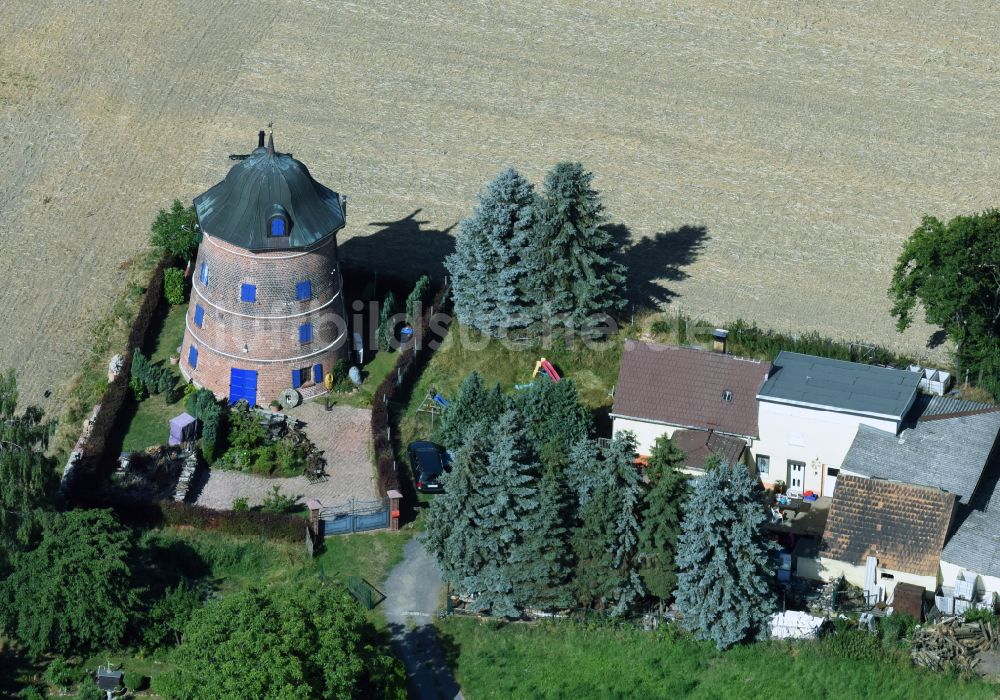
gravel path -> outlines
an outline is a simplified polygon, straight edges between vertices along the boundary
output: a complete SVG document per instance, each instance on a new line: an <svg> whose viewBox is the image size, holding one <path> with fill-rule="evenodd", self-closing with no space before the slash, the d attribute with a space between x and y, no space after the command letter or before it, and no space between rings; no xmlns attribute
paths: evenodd
<svg viewBox="0 0 1000 700"><path fill-rule="evenodd" d="M420 700L463 699L462 694L438 643L436 630L433 621L441 596L442 582L437 564L416 536L405 545L403 561L393 569L384 585L386 615L396 651L404 662L410 684L411 696Z"/></svg>
<svg viewBox="0 0 1000 700"><path fill-rule="evenodd" d="M268 478L237 472L211 470L195 502L199 505L216 509L229 509L236 498L246 498L250 506L259 505L276 484L285 494L302 496L302 500L317 499L324 505L334 505L349 499L370 500L378 497L368 448L370 421L370 410L337 406L327 413L321 404L307 403L288 413L305 424L305 431L309 437L324 453L330 478L324 482L312 484L305 477L283 478Z"/></svg>

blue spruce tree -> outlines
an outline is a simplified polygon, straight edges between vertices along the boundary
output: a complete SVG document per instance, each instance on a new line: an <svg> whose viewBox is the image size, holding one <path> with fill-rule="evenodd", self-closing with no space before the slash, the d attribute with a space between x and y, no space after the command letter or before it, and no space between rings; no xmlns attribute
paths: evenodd
<svg viewBox="0 0 1000 700"><path fill-rule="evenodd" d="M764 528L767 518L759 493L759 486L744 465L723 463L696 480L691 497L686 504L676 561L679 572L675 598L677 607L683 612L685 624L702 638L711 639L720 650L753 639L765 631L776 602L770 583L773 577L768 555L774 546L765 538Z"/></svg>
<svg viewBox="0 0 1000 700"><path fill-rule="evenodd" d="M526 271L523 256L535 226L536 198L533 185L512 168L507 168L484 188L472 216L461 221L455 252L446 259L445 265L451 275L455 312L461 322L494 337L502 335L505 330L522 327L527 323L523 316L525 301L522 295L524 287L522 278Z"/></svg>
<svg viewBox="0 0 1000 700"><path fill-rule="evenodd" d="M484 548L478 546L475 512L480 501L480 484L489 468L489 457L492 446L487 426L480 423L472 426L465 441L457 451L451 472L440 476L445 491L434 498L428 511L423 539L426 547L438 560L444 580L456 590L464 590L465 582L476 575L486 563Z"/></svg>
<svg viewBox="0 0 1000 700"><path fill-rule="evenodd" d="M606 221L599 193L592 188L593 174L584 170L580 163L563 162L556 165L546 176L544 197L539 200L538 224L525 258L529 271L524 280L526 296L534 301L531 317L535 330L542 333L547 326L572 328L587 336L597 334L607 315L621 311L625 304L624 294L626 278L624 266L615 261L616 244L612 236L601 226Z"/></svg>
<svg viewBox="0 0 1000 700"><path fill-rule="evenodd" d="M442 414L437 435L439 441L450 451L455 451L462 445L469 430L477 423L493 425L507 408L508 402L498 383L487 390L478 372L473 371L465 378L460 386L457 394Z"/></svg>
<svg viewBox="0 0 1000 700"><path fill-rule="evenodd" d="M529 435L542 462L547 468L553 468L561 473L568 462L572 446L589 435L592 425L591 412L581 403L575 383L566 378L554 383L547 378L539 378L526 390L518 393L516 397L516 407L528 429Z"/></svg>
<svg viewBox="0 0 1000 700"><path fill-rule="evenodd" d="M574 456L586 460L579 472L597 472L597 477L575 482L586 486L579 492L586 496L579 508L580 525L573 535L573 545L577 560L574 586L579 600L585 604L608 610L614 615L622 615L632 609L644 593L639 573L639 508L642 496L642 485L636 464L635 437L629 431L617 435L601 456L595 459L594 454L581 443L574 451Z"/></svg>

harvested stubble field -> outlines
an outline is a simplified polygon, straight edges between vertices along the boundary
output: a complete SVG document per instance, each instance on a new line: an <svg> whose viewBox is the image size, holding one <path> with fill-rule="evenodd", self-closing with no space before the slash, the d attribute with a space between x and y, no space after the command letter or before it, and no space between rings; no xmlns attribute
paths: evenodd
<svg viewBox="0 0 1000 700"><path fill-rule="evenodd" d="M987 0L901 3L749 2L591 3L532 0L369 2L38 2L11 0L4 5L5 38L0 51L0 358L20 370L25 397L37 401L47 387L59 398L88 344L88 329L108 308L121 283L121 265L143 250L152 214L174 196L189 199L224 176L228 155L253 148L256 129L274 120L277 146L295 152L323 182L352 196L342 255L397 272L439 271L439 255L450 248L449 228L468 211L481 184L509 163L537 181L557 159L580 159L595 172L609 210L638 243L632 252L634 285L689 312L718 319L748 317L764 325L874 340L921 355L929 329L895 335L884 290L901 242L925 212L948 216L993 206L1000 173L999 15ZM660 276L674 297L639 283Z"/></svg>

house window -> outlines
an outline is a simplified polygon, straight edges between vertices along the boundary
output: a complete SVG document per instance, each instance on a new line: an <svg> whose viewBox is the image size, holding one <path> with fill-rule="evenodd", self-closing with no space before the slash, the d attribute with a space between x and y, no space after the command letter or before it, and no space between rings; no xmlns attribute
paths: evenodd
<svg viewBox="0 0 1000 700"><path fill-rule="evenodd" d="M200 267L199 276L202 285L207 286L209 281L209 270L206 262L202 262Z"/></svg>
<svg viewBox="0 0 1000 700"><path fill-rule="evenodd" d="M789 479L788 483L789 489L796 489L800 491L803 487L804 472L805 468L805 463L803 462L788 460Z"/></svg>
<svg viewBox="0 0 1000 700"><path fill-rule="evenodd" d="M761 455L757 455L756 459L756 463L758 474L763 475L769 475L769 456Z"/></svg>
<svg viewBox="0 0 1000 700"><path fill-rule="evenodd" d="M311 299L312 295L311 285L311 281L305 280L296 284L296 297L298 301L305 301Z"/></svg>
<svg viewBox="0 0 1000 700"><path fill-rule="evenodd" d="M204 327L204 309L200 304L196 304L194 314L194 323L197 327L202 328Z"/></svg>
<svg viewBox="0 0 1000 700"><path fill-rule="evenodd" d="M197 369L198 359L198 351L197 346L191 345L189 349L188 364L193 369Z"/></svg>
<svg viewBox="0 0 1000 700"><path fill-rule="evenodd" d="M318 384L323 381L323 368L321 363L313 365L313 381Z"/></svg>
<svg viewBox="0 0 1000 700"><path fill-rule="evenodd" d="M299 340L301 344L307 344L312 342L313 338L313 331L311 323L305 323L299 326Z"/></svg>
<svg viewBox="0 0 1000 700"><path fill-rule="evenodd" d="M309 381L310 371L309 366L304 368L292 370L292 386L297 389Z"/></svg>
<svg viewBox="0 0 1000 700"><path fill-rule="evenodd" d="M256 299L256 285L245 283L241 285L241 301L243 302L254 303Z"/></svg>

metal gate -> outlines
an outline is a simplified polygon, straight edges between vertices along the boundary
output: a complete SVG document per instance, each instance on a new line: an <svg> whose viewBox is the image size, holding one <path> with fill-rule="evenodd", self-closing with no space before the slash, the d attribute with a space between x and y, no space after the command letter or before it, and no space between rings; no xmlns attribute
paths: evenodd
<svg viewBox="0 0 1000 700"><path fill-rule="evenodd" d="M369 501L350 500L336 506L320 508L319 516L321 523L321 530L324 535L347 534L377 529L388 528L390 516L389 499L385 498L379 500Z"/></svg>

